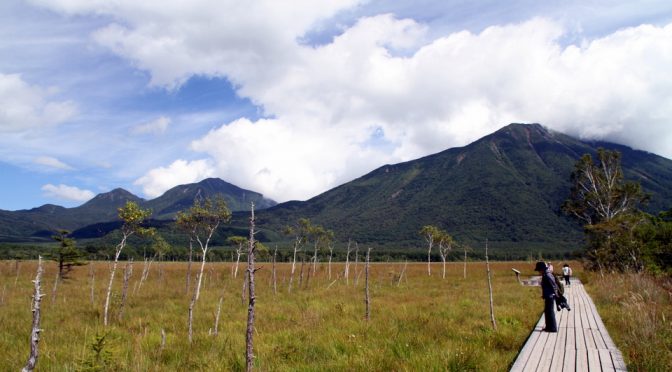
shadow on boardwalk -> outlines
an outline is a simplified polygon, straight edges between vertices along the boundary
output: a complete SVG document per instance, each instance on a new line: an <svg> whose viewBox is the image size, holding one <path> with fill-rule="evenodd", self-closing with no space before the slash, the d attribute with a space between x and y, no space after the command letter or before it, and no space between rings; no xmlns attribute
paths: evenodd
<svg viewBox="0 0 672 372"><path fill-rule="evenodd" d="M549 333L540 331L544 326L544 318L543 314L519 354L511 369L516 372L521 371L626 371L626 367L621 354L610 337L597 311L593 302L586 292L582 283L577 279L573 279L572 286L565 286L565 294L573 311L563 310L557 313L559 331L555 333Z"/></svg>

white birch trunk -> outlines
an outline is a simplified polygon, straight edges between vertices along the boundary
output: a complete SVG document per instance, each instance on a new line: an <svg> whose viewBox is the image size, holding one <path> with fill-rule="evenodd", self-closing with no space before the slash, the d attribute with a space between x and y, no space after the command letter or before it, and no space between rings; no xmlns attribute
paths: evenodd
<svg viewBox="0 0 672 372"><path fill-rule="evenodd" d="M124 247L125 247L126 241L129 235L124 233L122 240L119 244L116 249L114 262L110 270L110 279L108 285L105 303L104 308L104 325L107 326L109 318L108 319L110 301L113 283L115 275L119 257Z"/></svg>

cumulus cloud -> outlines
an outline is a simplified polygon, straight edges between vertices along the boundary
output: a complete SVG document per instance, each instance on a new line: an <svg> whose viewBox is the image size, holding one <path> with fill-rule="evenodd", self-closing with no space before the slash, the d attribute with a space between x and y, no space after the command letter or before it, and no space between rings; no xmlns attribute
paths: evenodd
<svg viewBox="0 0 672 372"><path fill-rule="evenodd" d="M95 195L92 191L88 190L80 189L76 187L62 184L56 185L51 184L47 184L42 186L42 191L44 192L44 196L57 199L70 201L83 202L87 201L93 198Z"/></svg>
<svg viewBox="0 0 672 372"><path fill-rule="evenodd" d="M52 101L48 99L54 91L29 84L23 80L19 74L0 74L0 102L2 102L2 109L0 109L0 133L12 133L59 124L74 116L76 112L75 104L69 101Z"/></svg>
<svg viewBox="0 0 672 372"><path fill-rule="evenodd" d="M171 119L164 116L163 116L149 122L136 125L131 129L131 133L135 135L154 134L163 134L167 130L168 126L171 122Z"/></svg>
<svg viewBox="0 0 672 372"><path fill-rule="evenodd" d="M45 166L51 168L63 170L72 170L73 168L69 165L61 161L56 158L47 156L41 156L34 159L34 163L40 165Z"/></svg>
<svg viewBox="0 0 672 372"><path fill-rule="evenodd" d="M572 45L562 44L568 34L565 25L550 19L534 18L522 23L491 26L478 33L463 31L437 37L422 23L388 14L362 18L326 44L315 46L300 43L301 37L324 19L355 5L357 1L329 2L246 2L201 0L187 5L179 1L145 2L122 0L113 3L78 0L35 1L70 14L95 13L111 15L118 21L95 32L94 40L151 75L151 84L174 90L193 75L223 77L234 83L238 94L258 105L267 118L255 121L244 118L225 123L191 144L192 150L207 153L212 159L208 169L224 179L281 200L310 197L386 162L407 160L471 142L511 122L537 122L578 137L610 140L672 157L672 59L672 26L640 25L594 39L584 39ZM167 179L170 167L154 170L137 182L154 194L154 179ZM186 168L199 167L181 160ZM573 33L570 40L581 38Z"/></svg>
<svg viewBox="0 0 672 372"><path fill-rule="evenodd" d="M209 160L200 160L188 161L179 159L175 161L167 167L159 167L151 170L146 174L134 182L135 185L141 186L145 195L152 198L160 196L169 189L177 185L197 182L205 178L213 176L213 170Z"/></svg>

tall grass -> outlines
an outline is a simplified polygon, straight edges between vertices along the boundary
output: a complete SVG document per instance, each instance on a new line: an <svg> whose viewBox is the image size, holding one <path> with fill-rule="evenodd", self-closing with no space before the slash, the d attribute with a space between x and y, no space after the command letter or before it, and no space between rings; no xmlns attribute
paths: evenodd
<svg viewBox="0 0 672 372"><path fill-rule="evenodd" d="M586 288L596 304L603 321L614 341L622 352L629 370L638 371L672 371L672 279L657 279L644 274L610 274L603 277L597 274L586 275Z"/></svg>
<svg viewBox="0 0 672 372"><path fill-rule="evenodd" d="M255 366L262 371L318 370L379 371L398 370L507 371L538 318L543 306L539 299L539 289L520 286L511 270L514 266L532 275L532 263L492 263L495 313L499 331L493 331L490 322L485 263L470 263L465 281L461 263L449 264L446 280L439 275L427 276L426 263L408 264L404 279L396 286L403 263L372 263L370 276L371 320L364 322L364 266L351 267L350 275L362 275L357 287L341 278L335 284L328 280L326 264L318 267L317 274L308 281L309 288L295 288L288 294L289 264L278 264L278 295L273 294L270 264L265 264L257 274L257 307L255 343ZM42 329L38 370L43 371L113 370L147 371L180 370L242 370L245 366L246 306L241 303L242 277L232 278L230 263L208 263L205 270L204 286L194 314L194 342L190 344L187 337L187 313L190 297L185 291L186 263L162 263L162 280L155 264L142 288L134 293L130 291L121 321L116 316L120 304L121 280L115 282L109 327L102 326L102 308L109 268L106 262L94 262L95 284L95 302L91 304L89 268L76 268L70 281L60 284L56 303L46 298L42 306ZM21 262L17 281L15 261L0 262L0 304L0 370L18 370L28 356L31 318L30 306L31 282L36 262ZM224 297L218 336L211 334L221 293ZM47 263L43 283L50 283L55 274L56 264ZM333 273L343 273L343 264L333 263ZM135 273L128 286L133 289L141 277ZM167 336L162 348L162 329Z"/></svg>

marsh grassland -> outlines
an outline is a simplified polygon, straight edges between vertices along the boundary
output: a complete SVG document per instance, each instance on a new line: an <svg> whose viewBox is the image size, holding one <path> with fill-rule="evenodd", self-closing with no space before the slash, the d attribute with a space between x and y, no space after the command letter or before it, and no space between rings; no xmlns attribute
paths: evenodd
<svg viewBox="0 0 672 372"><path fill-rule="evenodd" d="M371 263L371 320L364 320L364 266L351 264L348 282L343 277L344 263L335 263L329 280L327 264L318 264L316 274L309 277L311 267L306 263L302 280L297 266L292 292L288 292L290 264L277 264L277 293L273 291L271 263L260 263L262 269L257 272L257 302L255 344L255 368L264 371L324 370L373 371L408 370L479 370L506 371L541 314L540 289L518 285L511 267L532 275L530 262L491 263L497 332L493 331L490 321L485 263L469 262L465 280L462 263L449 263L445 280L439 263L432 265L432 276L428 276L426 263L409 263L400 281L404 263ZM224 371L244 369L247 302L242 299L244 274L233 278L231 263L208 263L205 270L204 285L194 313L194 340L191 345L186 334L190 295L186 293L186 263L153 263L144 283L139 287L144 263L135 261L122 318L118 316L122 300L123 268L115 280L110 325L103 327L102 310L109 271L108 262L96 262L74 269L71 279L59 285L56 300L52 301L52 287L57 267L54 262L45 261L40 352L37 368L41 371L113 370L145 371L194 370ZM0 370L19 370L28 358L31 323L30 304L36 261L2 261L0 267ZM222 305L217 335L214 328L220 297Z"/></svg>

